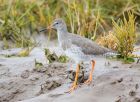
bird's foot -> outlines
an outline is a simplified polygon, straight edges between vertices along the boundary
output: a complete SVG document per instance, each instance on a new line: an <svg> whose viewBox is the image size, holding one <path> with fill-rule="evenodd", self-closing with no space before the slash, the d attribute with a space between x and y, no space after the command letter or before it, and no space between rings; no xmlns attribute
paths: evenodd
<svg viewBox="0 0 140 102"><path fill-rule="evenodd" d="M75 85L74 83L70 89L69 89L67 93L70 93L74 91L77 87L76 83Z"/></svg>
<svg viewBox="0 0 140 102"><path fill-rule="evenodd" d="M92 74L94 70L95 62L94 60L91 61L92 65L92 70L91 68L90 74L88 80L87 80L83 83L88 85L92 83Z"/></svg>
<svg viewBox="0 0 140 102"><path fill-rule="evenodd" d="M74 91L77 87L77 83L79 74L80 69L80 65L78 64L76 69L76 73L74 82L72 86L69 90L68 93L70 93Z"/></svg>
<svg viewBox="0 0 140 102"><path fill-rule="evenodd" d="M89 85L92 83L92 78L90 78L84 82L84 84Z"/></svg>

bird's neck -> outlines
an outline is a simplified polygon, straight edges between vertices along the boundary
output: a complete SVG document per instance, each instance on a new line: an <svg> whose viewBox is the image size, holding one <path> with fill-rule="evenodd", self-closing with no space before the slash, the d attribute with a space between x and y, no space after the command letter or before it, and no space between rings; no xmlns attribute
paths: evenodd
<svg viewBox="0 0 140 102"><path fill-rule="evenodd" d="M61 45L63 40L65 40L67 36L68 32L67 30L57 30L58 40L60 47Z"/></svg>

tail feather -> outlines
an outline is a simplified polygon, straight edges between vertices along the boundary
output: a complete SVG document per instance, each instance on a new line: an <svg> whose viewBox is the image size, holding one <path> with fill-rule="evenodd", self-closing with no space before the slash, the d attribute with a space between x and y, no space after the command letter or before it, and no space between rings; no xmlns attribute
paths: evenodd
<svg viewBox="0 0 140 102"><path fill-rule="evenodd" d="M115 52L108 52L103 55L107 57L111 57L115 56L120 55L120 54L114 51Z"/></svg>

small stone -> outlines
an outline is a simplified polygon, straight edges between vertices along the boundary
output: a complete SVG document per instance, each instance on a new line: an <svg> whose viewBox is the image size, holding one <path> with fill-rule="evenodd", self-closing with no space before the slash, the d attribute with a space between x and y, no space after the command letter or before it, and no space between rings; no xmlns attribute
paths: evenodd
<svg viewBox="0 0 140 102"><path fill-rule="evenodd" d="M139 85L137 83L135 86L135 89L138 89L139 87Z"/></svg>
<svg viewBox="0 0 140 102"><path fill-rule="evenodd" d="M28 78L30 74L29 70L25 70L21 75L22 78L24 79Z"/></svg>
<svg viewBox="0 0 140 102"><path fill-rule="evenodd" d="M121 83L123 80L123 78L119 78L121 79L117 80L118 83Z"/></svg>
<svg viewBox="0 0 140 102"><path fill-rule="evenodd" d="M132 90L132 91L129 92L130 97L131 96L135 96L136 94L136 92Z"/></svg>

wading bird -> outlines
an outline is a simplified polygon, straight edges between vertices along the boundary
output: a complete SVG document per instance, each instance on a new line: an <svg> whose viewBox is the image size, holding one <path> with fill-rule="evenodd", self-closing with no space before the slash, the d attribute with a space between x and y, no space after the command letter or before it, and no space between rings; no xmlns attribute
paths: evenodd
<svg viewBox="0 0 140 102"><path fill-rule="evenodd" d="M87 81L84 82L87 84L88 84L92 82L92 76L94 69L95 64L94 57L94 56L99 55L103 55L109 52L111 52L111 50L107 48L103 47L92 41L77 34L70 33L68 32L66 24L64 20L60 18L56 19L55 19L51 25L47 28L42 30L43 31L49 29L53 29L57 30L58 39L59 45L65 52L65 53L69 58L73 59L76 63L77 64L76 73L75 79L73 84L69 91L70 92L72 92L75 88L76 90L77 84L77 82L80 69L80 63L85 61L89 61L90 63L90 60L92 64L92 68L90 72L89 77Z"/></svg>

